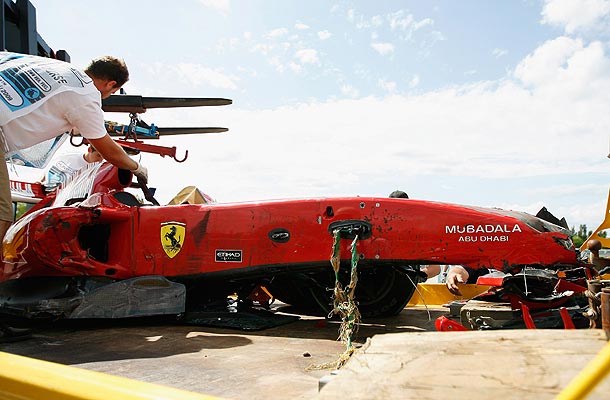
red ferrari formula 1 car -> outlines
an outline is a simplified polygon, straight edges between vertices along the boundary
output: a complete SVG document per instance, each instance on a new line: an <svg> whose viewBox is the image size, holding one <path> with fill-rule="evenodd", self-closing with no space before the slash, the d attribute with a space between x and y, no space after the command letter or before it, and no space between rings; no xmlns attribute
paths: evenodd
<svg viewBox="0 0 610 400"><path fill-rule="evenodd" d="M132 184L132 174L103 163L80 170L73 178L45 197L11 227L5 238L0 276L0 312L30 317L75 318L110 318L182 313L186 310L201 310L234 294L245 300L261 286L284 303L329 311L333 287L338 279L345 284L350 280L350 264L358 263L358 280L355 295L361 314L365 317L394 315L401 311L424 276L419 269L419 264L459 264L475 268L488 267L510 272L526 267L567 269L581 266L569 232L553 217L535 217L525 213L399 198L375 197L354 197L284 200L220 204L194 188L165 206L158 205L145 186L141 186L149 203L144 204L128 189ZM126 138L117 141L129 150L151 152L176 158L175 149L144 144L136 135L158 137L160 129L142 123L135 113L154 106L187 107L187 101L131 96L113 96L104 104L105 110L131 112L132 122L128 127L109 126L111 134L127 132ZM30 184L13 183L13 189L27 195L43 195ZM192 106L231 104L227 99L197 99ZM330 266L331 251L340 259L338 273ZM223 132L226 128L195 128L200 132Z"/></svg>
<svg viewBox="0 0 610 400"><path fill-rule="evenodd" d="M3 312L35 317L119 317L156 314L178 313L218 301L233 293L245 299L259 284L265 287L277 298L293 305L328 307L336 275L328 262L336 233L340 238L341 280L349 279L350 245L356 239L359 275L356 297L363 317L393 315L401 311L412 295L416 284L424 278L419 271L419 264L457 264L514 271L526 266L545 268L572 268L578 266L577 253L565 228L524 213L398 198L370 197L324 198L219 204L204 195L198 204L155 205L143 204L127 189L132 183L132 173L104 164L81 171L75 179L43 200L11 227L4 241L3 267L0 273L0 308Z"/></svg>

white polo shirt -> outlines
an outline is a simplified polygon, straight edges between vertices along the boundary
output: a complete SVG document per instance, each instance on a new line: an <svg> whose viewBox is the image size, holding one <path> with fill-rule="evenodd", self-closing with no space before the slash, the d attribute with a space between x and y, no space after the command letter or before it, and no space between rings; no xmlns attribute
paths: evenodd
<svg viewBox="0 0 610 400"><path fill-rule="evenodd" d="M9 151L23 149L53 138L75 127L84 138L93 139L103 137L106 133L103 113L101 109L101 95L90 77L70 64L62 61L35 56L8 52L0 52L0 123Z"/></svg>
<svg viewBox="0 0 610 400"><path fill-rule="evenodd" d="M55 94L37 108L25 115L14 119L1 127L10 150L27 148L35 144L54 138L58 135L70 131L73 127L84 137L88 139L97 139L106 135L106 130L104 124L104 116L101 106L101 93L91 84L92 89L88 94L81 94L70 90Z"/></svg>

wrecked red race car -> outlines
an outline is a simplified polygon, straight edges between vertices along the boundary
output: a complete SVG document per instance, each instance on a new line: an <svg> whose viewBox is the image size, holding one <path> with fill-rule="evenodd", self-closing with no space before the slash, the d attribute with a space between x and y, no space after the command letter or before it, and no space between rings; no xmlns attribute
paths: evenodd
<svg viewBox="0 0 610 400"><path fill-rule="evenodd" d="M401 198L377 197L349 197L218 203L194 188L188 189L168 205L157 205L144 186L146 205L128 189L132 186L132 173L103 163L79 171L74 178L43 199L11 227L5 238L0 276L0 312L32 318L114 318L182 313L189 310L204 310L211 305L226 302L228 295L236 294L239 299L247 299L261 286L282 302L306 309L317 309L328 314L336 278L346 284L350 280L351 244L355 240L358 268L358 280L355 297L363 318L398 314L410 299L418 282L427 279L419 270L419 264L459 264L475 268L486 267L509 272L519 271L524 267L567 269L583 267L568 230L552 218L541 218L520 212ZM329 261L335 238L339 239L340 270L336 275ZM121 143L131 149L163 153L136 140Z"/></svg>

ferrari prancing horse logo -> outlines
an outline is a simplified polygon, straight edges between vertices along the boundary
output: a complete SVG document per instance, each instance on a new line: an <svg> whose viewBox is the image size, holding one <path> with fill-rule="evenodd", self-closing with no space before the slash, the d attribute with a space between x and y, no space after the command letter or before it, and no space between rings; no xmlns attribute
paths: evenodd
<svg viewBox="0 0 610 400"><path fill-rule="evenodd" d="M185 228L186 224L179 222L172 221L161 223L160 235L162 247L167 255L171 258L175 257L179 253L182 248L184 241L186 230Z"/></svg>

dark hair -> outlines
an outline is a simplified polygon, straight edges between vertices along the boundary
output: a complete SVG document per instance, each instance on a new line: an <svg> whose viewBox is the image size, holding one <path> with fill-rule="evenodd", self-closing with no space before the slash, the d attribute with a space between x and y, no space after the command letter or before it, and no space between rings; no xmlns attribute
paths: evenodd
<svg viewBox="0 0 610 400"><path fill-rule="evenodd" d="M92 60L88 67L84 71L91 76L100 79L105 79L117 82L115 87L120 87L128 81L129 77L129 73L126 65L124 61L115 57L109 56L103 56Z"/></svg>
<svg viewBox="0 0 610 400"><path fill-rule="evenodd" d="M406 192L399 190L395 190L388 196L391 198L409 198Z"/></svg>

